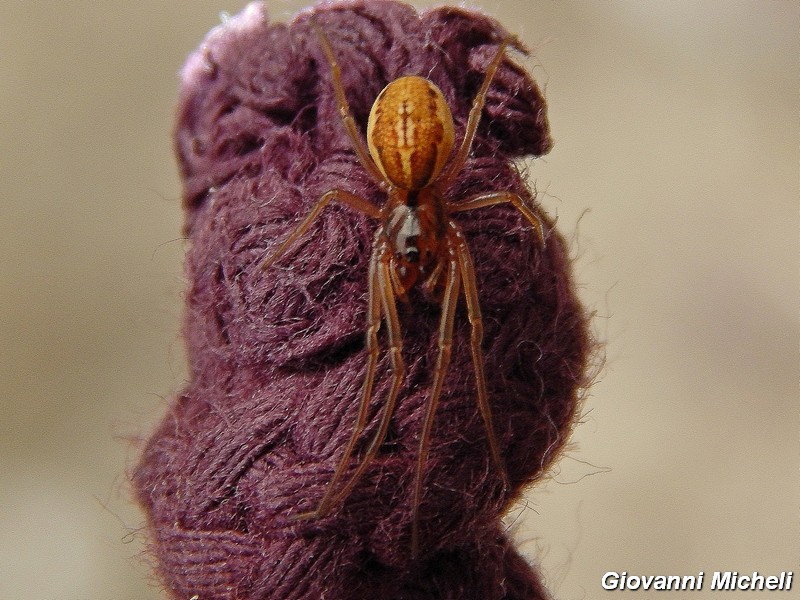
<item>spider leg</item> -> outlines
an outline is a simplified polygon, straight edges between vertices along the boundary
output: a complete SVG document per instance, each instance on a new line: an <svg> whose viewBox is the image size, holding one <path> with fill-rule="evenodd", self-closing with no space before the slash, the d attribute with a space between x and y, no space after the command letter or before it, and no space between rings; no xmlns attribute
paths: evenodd
<svg viewBox="0 0 800 600"><path fill-rule="evenodd" d="M443 191L461 171L469 154L485 102L488 90L492 80L503 58L506 47L516 39L513 35L508 35L500 44L494 57L487 68L483 81L476 95L468 117L464 138L456 154L445 171L440 177L438 184Z"/></svg>
<svg viewBox="0 0 800 600"><path fill-rule="evenodd" d="M346 497L351 491L376 455L387 434L396 403L405 374L405 365L402 355L403 340L395 300L395 294L391 285L390 266L388 255L384 254L377 270L376 282L386 320L389 345L388 349L392 368L392 381L390 391L383 410L383 414L378 428L358 467L344 486L332 497L332 501L338 501ZM361 402L368 402L369 398L365 395ZM374 378L374 372L368 376Z"/></svg>
<svg viewBox="0 0 800 600"><path fill-rule="evenodd" d="M361 134L351 112L341 80L341 70L329 40L323 30L314 19L310 19L310 23L320 40L323 50L330 65L332 73L332 82L340 115L350 138L357 156L364 169L378 182L385 182L385 179L376 165L362 139Z"/></svg>
<svg viewBox="0 0 800 600"><path fill-rule="evenodd" d="M505 203L511 203L530 223L534 228L541 243L544 245L545 240L542 223L538 216L529 208L520 196L511 192L503 191L484 193L472 197L462 202L448 204L450 213L467 211L479 208Z"/></svg>
<svg viewBox="0 0 800 600"><path fill-rule="evenodd" d="M441 306L441 315L438 339L438 353L430 396L428 400L422 429L420 435L420 444L412 500L412 529L411 548L412 556L416 557L418 549L418 510L420 505L425 463L429 452L431 431L444 380L450 360L452 343L454 318L459 295L460 281L460 269L458 260L454 253L453 245L448 243L448 256L445 286Z"/></svg>
<svg viewBox="0 0 800 600"><path fill-rule="evenodd" d="M509 482L505 466L501 458L495 434L485 381L483 351L482 353L483 325L474 266L465 238L455 222L450 219L449 223L451 234L455 239L454 243L462 276L468 316L471 326L471 350L477 389L478 404L487 432L487 437L492 457L501 475L504 489L509 489Z"/></svg>
<svg viewBox="0 0 800 600"><path fill-rule="evenodd" d="M345 472L357 442L367 422L369 403L372 394L379 351L377 335L381 325L381 307L380 284L378 280L380 260L385 252L385 247L379 240L383 230L379 230L376 235L369 267L368 288L368 306L367 313L368 325L366 337L366 345L368 356L367 370L363 384L357 419L351 436L332 478L328 484L326 492L317 509L313 511L297 515L296 519L317 518L326 515L334 503L334 499L342 493L336 494L336 485Z"/></svg>
<svg viewBox="0 0 800 600"><path fill-rule="evenodd" d="M260 265L260 270L266 270L288 250L308 229L312 223L326 206L333 200L347 205L356 210L376 219L381 217L380 209L368 200L343 190L333 189L324 194L303 220L278 248L274 253L263 260Z"/></svg>
<svg viewBox="0 0 800 600"><path fill-rule="evenodd" d="M426 279L423 283L423 288L426 294L432 295L435 293L436 287L442 272L444 268L444 261L439 261L432 272Z"/></svg>

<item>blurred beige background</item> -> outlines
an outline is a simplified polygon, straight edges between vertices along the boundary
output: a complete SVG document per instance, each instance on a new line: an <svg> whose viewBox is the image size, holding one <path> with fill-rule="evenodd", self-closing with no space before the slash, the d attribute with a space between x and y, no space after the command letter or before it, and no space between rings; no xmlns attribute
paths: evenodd
<svg viewBox="0 0 800 600"><path fill-rule="evenodd" d="M551 482L530 492L528 502L508 517L525 552L542 563L548 585L561 600L619 596L600 587L603 572L686 575L719 570L778 572L800 567L798 421L798 230L798 109L800 4L786 1L507 1L482 5L537 51L527 63L546 90L556 148L529 171L544 204L573 243L576 275L586 304L597 311L596 334L607 343L605 367L593 388L571 449ZM3 2L0 6L0 403L0 600L156 600L163 597L143 555L142 516L129 499L126 471L136 458L133 440L147 432L165 410L166 398L182 385L185 369L179 330L183 286L180 193L170 139L179 67L223 12L238 12L246 3L236 0L144 2ZM273 19L286 20L303 2L268 2ZM691 598L757 598L764 594L702 592ZM647 592L627 592L629 598L647 598Z"/></svg>

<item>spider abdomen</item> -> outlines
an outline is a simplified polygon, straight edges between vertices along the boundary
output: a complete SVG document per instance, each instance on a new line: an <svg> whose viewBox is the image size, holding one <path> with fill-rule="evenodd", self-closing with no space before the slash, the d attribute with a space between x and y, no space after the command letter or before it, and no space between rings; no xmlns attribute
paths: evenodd
<svg viewBox="0 0 800 600"><path fill-rule="evenodd" d="M429 80L416 76L406 76L393 81L386 86L373 104L368 121L367 136L369 151L381 173L396 187L406 190L417 190L427 186L437 178L449 156L454 140L454 130L451 112L439 88Z"/></svg>

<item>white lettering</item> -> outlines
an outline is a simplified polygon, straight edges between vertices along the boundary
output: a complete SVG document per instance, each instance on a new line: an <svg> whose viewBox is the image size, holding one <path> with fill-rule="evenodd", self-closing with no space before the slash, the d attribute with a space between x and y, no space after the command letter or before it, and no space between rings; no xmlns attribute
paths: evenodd
<svg viewBox="0 0 800 600"><path fill-rule="evenodd" d="M694 575L658 575L630 574L625 571L620 572L610 571L604 574L601 581L603 589L611 591L616 590L644 591L651 590L661 591L666 590L703 590L705 572L701 571ZM737 571L714 571L712 577L710 590L742 591L787 590L792 590L793 571L785 571L775 575L764 575L757 571L743 575Z"/></svg>
<svg viewBox="0 0 800 600"><path fill-rule="evenodd" d="M765 581L765 577L757 572L754 572L751 580L751 584L750 589L757 589L760 591L764 590Z"/></svg>
<svg viewBox="0 0 800 600"><path fill-rule="evenodd" d="M611 572L604 573L601 583L604 590L655 590L659 591L668 590L702 590L704 573L700 572L696 575L635 575L624 572ZM732 574L723 575L717 572L715 580L716 585L728 585Z"/></svg>
<svg viewBox="0 0 800 600"><path fill-rule="evenodd" d="M714 572L711 589L714 590L721 590L730 589L731 582L733 578L733 572Z"/></svg>
<svg viewBox="0 0 800 600"><path fill-rule="evenodd" d="M606 590L616 590L619 583L619 573L615 572L606 572L603 576L601 583L602 587Z"/></svg>
<svg viewBox="0 0 800 600"><path fill-rule="evenodd" d="M672 584L674 583L679 585L680 580L679 576L659 576L655 578L654 590L668 590L672 589Z"/></svg>
<svg viewBox="0 0 800 600"><path fill-rule="evenodd" d="M703 572L699 572L697 576L683 576L680 587L675 589L686 590L698 590L702 589Z"/></svg>

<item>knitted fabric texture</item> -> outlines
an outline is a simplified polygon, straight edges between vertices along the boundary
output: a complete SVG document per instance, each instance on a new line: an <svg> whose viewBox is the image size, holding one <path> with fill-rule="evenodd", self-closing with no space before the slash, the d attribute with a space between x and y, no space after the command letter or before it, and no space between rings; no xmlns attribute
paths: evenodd
<svg viewBox="0 0 800 600"><path fill-rule="evenodd" d="M410 557L413 487L420 433L437 352L438 303L415 291L399 305L407 372L387 440L352 492L325 518L295 521L293 515L317 508L353 430L367 358L365 349L367 269L375 221L345 206L331 204L290 251L266 272L260 266L328 189L341 188L381 204L385 196L359 165L338 111L329 64L309 17L325 31L342 69L342 82L356 121L363 132L371 104L386 83L403 75L424 75L441 88L453 113L458 144L483 74L506 30L480 13L446 7L418 13L408 5L388 1L325 3L298 15L289 25L270 22L262 5L256 3L211 32L183 69L176 142L183 180L188 237L185 334L190 368L189 380L146 447L133 476L138 499L146 511L156 569L172 598L212 600L364 600L529 600L549 598L536 572L513 548L499 520L530 483L541 477L562 447L575 420L590 345L586 316L574 293L565 243L542 212L547 244L543 249L531 227L512 206L501 205L457 214L475 261L483 317L486 377L496 436L512 487L506 491L493 462L478 407L469 344L470 328L462 298L457 309L452 360L436 415L419 514L420 556ZM543 97L532 79L508 57L493 79L470 159L445 195L454 199L505 189L530 200L530 193L511 159L546 153L551 146ZM369 424L352 460L355 468L377 425L391 378L384 332Z"/></svg>

